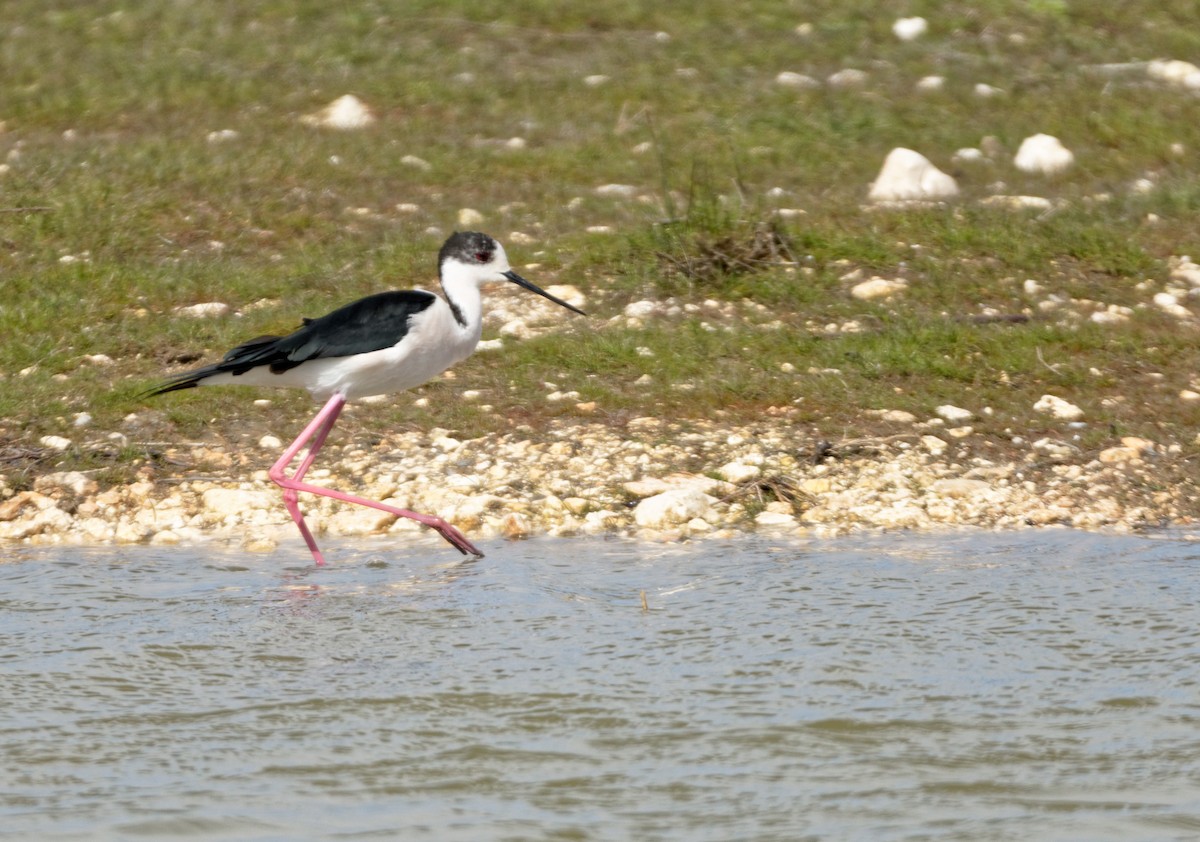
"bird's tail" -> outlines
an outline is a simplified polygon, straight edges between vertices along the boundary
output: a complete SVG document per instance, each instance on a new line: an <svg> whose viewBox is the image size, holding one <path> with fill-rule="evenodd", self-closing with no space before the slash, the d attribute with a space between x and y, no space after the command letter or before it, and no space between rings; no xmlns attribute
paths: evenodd
<svg viewBox="0 0 1200 842"><path fill-rule="evenodd" d="M259 365L266 364L271 361L275 344L281 338L277 336L262 336L242 344L230 351L220 362L192 370L179 373L161 382L141 393L139 397L143 399L175 391L197 387L207 379L215 375L224 373L241 374Z"/></svg>
<svg viewBox="0 0 1200 842"><path fill-rule="evenodd" d="M222 371L221 363L215 364L177 374L155 385L139 394L138 398L148 398L174 391L198 387L205 379Z"/></svg>

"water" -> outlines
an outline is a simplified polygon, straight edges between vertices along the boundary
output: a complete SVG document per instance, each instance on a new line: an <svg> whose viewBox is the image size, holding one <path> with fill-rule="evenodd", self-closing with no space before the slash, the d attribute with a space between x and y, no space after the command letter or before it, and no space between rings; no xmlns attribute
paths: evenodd
<svg viewBox="0 0 1200 842"><path fill-rule="evenodd" d="M460 564L443 545L396 540L328 546L331 568L315 570L299 543L271 557L229 551L141 547L107 551L0 549L0 667L0 839L409 840L1163 840L1200 837L1200 546L1182 540L1108 537L1050 530L1006 535L907 536L780 545L757 539L667 547L594 539L491 544L484 560Z"/></svg>

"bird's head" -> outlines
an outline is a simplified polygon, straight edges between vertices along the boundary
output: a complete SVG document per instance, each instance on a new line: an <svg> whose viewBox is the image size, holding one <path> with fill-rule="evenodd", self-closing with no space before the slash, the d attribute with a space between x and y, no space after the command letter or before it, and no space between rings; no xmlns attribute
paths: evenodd
<svg viewBox="0 0 1200 842"><path fill-rule="evenodd" d="M503 247L498 241L486 234L478 232L455 232L445 242L439 251L439 274L444 285L449 277L460 278L479 286L490 281L508 281L540 295L567 309L586 316L582 310L545 291L512 270Z"/></svg>

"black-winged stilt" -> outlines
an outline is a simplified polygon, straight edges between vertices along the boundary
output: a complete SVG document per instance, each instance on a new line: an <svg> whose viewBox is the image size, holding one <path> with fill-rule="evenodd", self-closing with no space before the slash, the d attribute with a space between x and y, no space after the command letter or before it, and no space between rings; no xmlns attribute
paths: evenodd
<svg viewBox="0 0 1200 842"><path fill-rule="evenodd" d="M442 519L303 482L304 477L347 401L369 396L407 390L425 382L472 354L482 334L481 284L505 279L584 316L580 309L544 291L512 270L502 245L488 235L476 232L456 232L446 240L439 252L439 275L445 298L423 290L388 291L365 297L319 318L303 320L303 326L287 336L262 336L231 349L220 362L176 375L145 393L149 396L204 385L282 386L304 388L325 404L269 471L270 478L283 489L284 502L318 565L326 563L297 505L300 491L371 507L430 526L464 554L483 555L461 532ZM292 475L285 472L307 443L309 449Z"/></svg>

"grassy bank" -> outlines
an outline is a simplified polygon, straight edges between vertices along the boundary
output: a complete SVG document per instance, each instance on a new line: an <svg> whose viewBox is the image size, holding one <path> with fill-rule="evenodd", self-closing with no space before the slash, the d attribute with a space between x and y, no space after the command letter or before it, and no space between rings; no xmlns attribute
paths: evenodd
<svg viewBox="0 0 1200 842"><path fill-rule="evenodd" d="M11 487L57 465L132 471L159 442L288 435L312 408L307 396L204 390L145 403L136 394L163 374L371 291L434 281L433 253L463 207L475 209L533 281L574 284L588 296L589 321L563 319L563 329L476 355L445 380L351 417L350 435L435 425L467 437L523 424L536 433L556 416L622 422L641 415L746 420L775 415L833 440L896 431L865 410L900 409L928 419L942 403L971 409L977 433L999 440L1059 436L1096 450L1127 434L1180 445L1179 459L1193 458L1200 403L1179 396L1200 389L1196 319L1165 313L1152 297L1172 287L1172 257L1200 254L1200 94L1108 64L1171 58L1200 61L1192 3L1139 1L1108 8L1065 0L953 3L608 3L564 11L559 3L49 3L18 0L6 5L0 147L8 165L0 180L0 463ZM915 148L958 179L962 196L940 207L864 210L867 187L894 146ZM1076 154L1076 166L1054 177L1021 174L1010 162L1023 137L1052 133ZM366 129L346 133L303 125L299 119L346 92L362 97L379 119ZM1070 427L1031 408L1047 392L1083 408L1086 427ZM858 300L849 290L872 275L907 281L907 290L888 299ZM1016 211L978 203L992 194L1044 196L1053 209ZM895 18L923 13L931 30L911 43L891 34ZM195 320L175 309L214 300L231 306L227 316ZM865 71L863 84L840 88L824 80L845 67ZM819 83L807 89L778 84L780 72L806 73ZM637 322L623 316L627 304L667 302ZM46 434L72 439L62 454L40 444ZM956 149L983 146L982 161L954 160ZM1108 307L1130 309L1112 324L1091 318ZM598 195L603 184L630 185L629 195ZM916 87L931 74L945 79L936 91ZM578 399L547 401L551 391L578 391ZM1181 307L1200 313L1200 299L1181 296ZM981 98L978 83L1001 91Z"/></svg>

